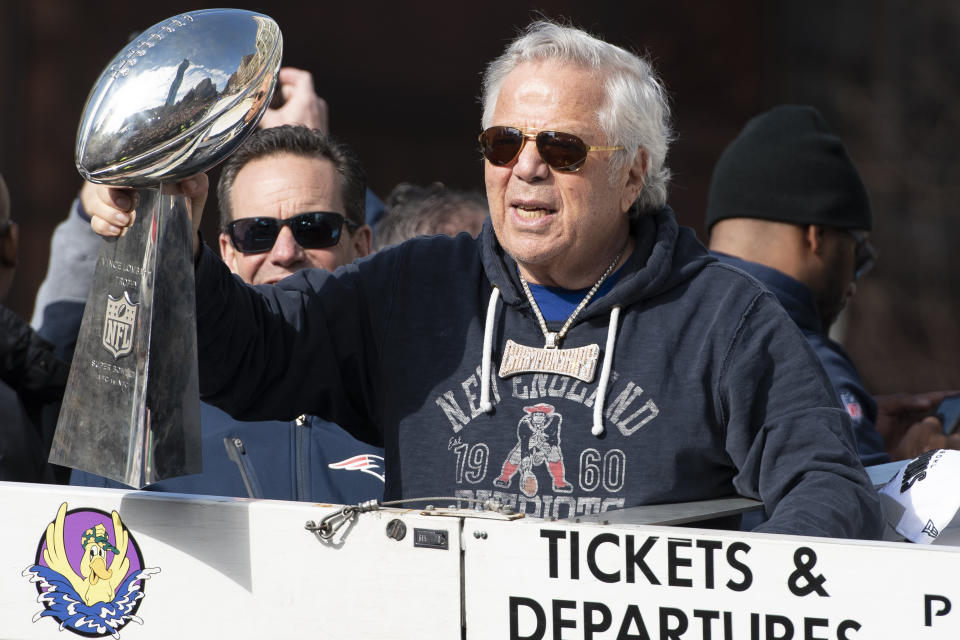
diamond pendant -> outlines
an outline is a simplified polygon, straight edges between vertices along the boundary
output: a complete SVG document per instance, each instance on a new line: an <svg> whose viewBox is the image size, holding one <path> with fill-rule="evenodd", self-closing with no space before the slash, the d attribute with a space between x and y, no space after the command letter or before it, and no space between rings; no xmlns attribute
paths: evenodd
<svg viewBox="0 0 960 640"><path fill-rule="evenodd" d="M546 336L547 345L543 348L537 348L521 345L509 339L506 343L499 371L499 378L505 378L522 373L550 373L570 376L591 384L594 377L600 350L598 344L591 344L576 348L560 349L555 347L556 334L549 332Z"/></svg>

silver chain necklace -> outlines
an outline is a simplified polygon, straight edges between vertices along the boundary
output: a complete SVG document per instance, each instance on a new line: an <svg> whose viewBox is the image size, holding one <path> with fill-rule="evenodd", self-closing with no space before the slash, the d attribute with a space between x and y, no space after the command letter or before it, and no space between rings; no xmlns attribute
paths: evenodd
<svg viewBox="0 0 960 640"><path fill-rule="evenodd" d="M508 339L505 348L499 373L500 378L506 378L520 373L535 372L568 375L590 383L593 379L599 355L599 346L595 343L572 349L561 349L557 346L565 336L575 320L614 270L626 248L625 244L613 261L591 288L571 314L558 332L550 332L526 280L519 274L521 285L535 315L545 339L545 346L541 348L525 346Z"/></svg>
<svg viewBox="0 0 960 640"><path fill-rule="evenodd" d="M567 319L559 331L555 333L548 331L545 321L527 282L522 275L518 272L522 287L534 313L538 321L546 342L544 349L555 349L565 336L575 319L590 301L615 268L622 256L625 246L596 282Z"/></svg>

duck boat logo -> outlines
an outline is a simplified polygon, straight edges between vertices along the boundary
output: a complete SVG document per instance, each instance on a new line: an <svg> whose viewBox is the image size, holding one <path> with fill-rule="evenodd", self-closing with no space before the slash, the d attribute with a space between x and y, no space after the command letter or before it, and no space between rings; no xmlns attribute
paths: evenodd
<svg viewBox="0 0 960 640"><path fill-rule="evenodd" d="M37 601L44 607L32 617L34 623L48 617L57 622L61 631L66 629L85 637L120 636L119 631L131 621L144 624L136 614L144 597L144 582L158 572L160 568L146 568L139 547L114 510L111 515L96 509L67 510L67 503L63 503L39 542L34 563L21 573L37 588Z"/></svg>
<svg viewBox="0 0 960 640"><path fill-rule="evenodd" d="M102 339L103 346L117 359L132 352L134 329L137 313L137 304L131 301L129 293L125 291L123 297L116 299L108 294Z"/></svg>

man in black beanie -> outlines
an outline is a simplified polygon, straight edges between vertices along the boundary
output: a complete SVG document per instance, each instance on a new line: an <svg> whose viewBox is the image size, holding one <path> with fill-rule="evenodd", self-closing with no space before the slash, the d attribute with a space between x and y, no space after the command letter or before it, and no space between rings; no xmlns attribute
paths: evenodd
<svg viewBox="0 0 960 640"><path fill-rule="evenodd" d="M889 461L888 453L896 459L910 458L933 448L960 448L960 435L944 436L938 418L930 416L914 424L909 416L930 411L948 392L873 398L865 389L855 367L843 348L827 336L830 327L856 289L856 281L870 269L876 256L866 237L873 226L870 204L865 187L841 140L830 131L820 114L813 107L782 105L751 119L721 155L711 181L706 216L711 251L722 261L738 267L758 279L775 294L820 358L853 422L860 457L865 466Z"/></svg>

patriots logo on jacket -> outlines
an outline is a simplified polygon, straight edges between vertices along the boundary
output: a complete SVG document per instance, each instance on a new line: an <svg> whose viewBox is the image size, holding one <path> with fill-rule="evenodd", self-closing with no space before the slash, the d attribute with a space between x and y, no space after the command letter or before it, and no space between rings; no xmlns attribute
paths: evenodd
<svg viewBox="0 0 960 640"><path fill-rule="evenodd" d="M361 471L377 477L382 482L384 482L384 457L372 454L361 454L327 465L331 469L335 469L353 471Z"/></svg>

